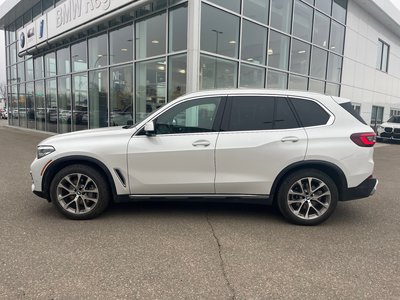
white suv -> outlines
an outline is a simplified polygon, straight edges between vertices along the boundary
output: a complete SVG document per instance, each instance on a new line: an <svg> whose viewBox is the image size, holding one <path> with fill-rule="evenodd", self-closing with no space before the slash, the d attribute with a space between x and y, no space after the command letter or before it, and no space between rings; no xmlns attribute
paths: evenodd
<svg viewBox="0 0 400 300"><path fill-rule="evenodd" d="M373 159L374 132L353 111L349 100L306 92L259 90L221 90L189 94L169 103L136 125L90 130L59 135L46 139L37 146L37 157L31 165L32 189L35 194L51 201L62 214L73 219L87 219L95 217L104 211L110 201L119 202L160 198L210 200L231 199L277 205L284 217L295 224L312 225L321 223L331 215L339 201L368 197L376 190L377 180L372 177L374 164Z"/></svg>

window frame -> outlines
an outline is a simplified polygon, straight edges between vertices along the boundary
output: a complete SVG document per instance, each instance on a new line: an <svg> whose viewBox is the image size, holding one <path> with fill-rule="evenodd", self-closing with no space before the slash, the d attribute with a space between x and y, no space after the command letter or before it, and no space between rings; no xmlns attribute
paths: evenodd
<svg viewBox="0 0 400 300"><path fill-rule="evenodd" d="M252 94L240 94L236 95L229 95L227 98L227 102L220 130L222 132L234 132L238 133L251 132L279 131L296 130L301 129L302 125L288 96L284 95ZM282 128L260 129L253 129L235 130L231 130L230 127L232 116L232 111L234 98L238 98L242 97L253 97L251 98L260 97L273 99L274 103L273 105L274 109L273 114L273 121L272 128L275 123L275 119L277 112L277 100L281 99L285 100L289 107L297 124L297 127L289 128Z"/></svg>
<svg viewBox="0 0 400 300"><path fill-rule="evenodd" d="M165 109L157 110L155 111L144 120L141 127L136 132L133 136L141 136L146 135L144 129L145 125L150 122L156 123L158 118L165 113L179 105L189 102L200 100L205 100L211 98L220 98L220 102L217 110L211 132L202 132L182 133L160 134L156 134L155 136L188 135L208 134L217 133L221 131L221 125L223 116L226 112L227 100L227 96L224 94L216 94L214 95L209 95L197 96L192 98L184 99Z"/></svg>
<svg viewBox="0 0 400 300"><path fill-rule="evenodd" d="M377 64L380 63L377 66L377 70L381 71L385 73L388 73L389 66L390 50L390 45L381 39L378 39L378 54L380 57L378 56L378 59ZM383 64L384 60L384 53L385 45L387 48L386 60L386 64L385 69Z"/></svg>

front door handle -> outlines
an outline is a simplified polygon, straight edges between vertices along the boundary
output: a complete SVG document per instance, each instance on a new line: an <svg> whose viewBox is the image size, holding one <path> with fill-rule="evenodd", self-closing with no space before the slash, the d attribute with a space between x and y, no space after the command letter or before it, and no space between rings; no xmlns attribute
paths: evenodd
<svg viewBox="0 0 400 300"><path fill-rule="evenodd" d="M281 142L294 142L292 143L297 142L299 141L299 138L294 136L287 136L289 137L285 137L281 139Z"/></svg>
<svg viewBox="0 0 400 300"><path fill-rule="evenodd" d="M191 144L195 147L201 146L208 147L210 144L210 142L206 140L199 140L194 142Z"/></svg>

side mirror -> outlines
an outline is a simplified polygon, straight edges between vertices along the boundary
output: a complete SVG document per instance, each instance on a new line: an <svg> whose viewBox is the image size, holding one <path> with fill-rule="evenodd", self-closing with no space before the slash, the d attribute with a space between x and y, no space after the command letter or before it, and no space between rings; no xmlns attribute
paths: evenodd
<svg viewBox="0 0 400 300"><path fill-rule="evenodd" d="M155 134L155 126L154 121L149 121L151 122L146 123L144 129L146 135L149 136L154 136Z"/></svg>
<svg viewBox="0 0 400 300"><path fill-rule="evenodd" d="M134 120L128 120L126 124L126 125L131 126L134 124L133 121Z"/></svg>

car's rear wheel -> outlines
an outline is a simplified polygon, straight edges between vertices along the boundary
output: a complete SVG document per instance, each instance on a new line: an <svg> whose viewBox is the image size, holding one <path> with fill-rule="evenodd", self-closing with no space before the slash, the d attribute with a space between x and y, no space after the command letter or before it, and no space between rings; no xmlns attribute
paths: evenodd
<svg viewBox="0 0 400 300"><path fill-rule="evenodd" d="M321 171L313 169L300 170L288 175L283 181L279 189L277 203L280 211L286 219L295 224L302 225L316 225L321 223L327 219L332 214L336 207L338 199L338 190L336 185L330 177Z"/></svg>
<svg viewBox="0 0 400 300"><path fill-rule="evenodd" d="M109 194L107 181L104 178L96 169L85 165L72 165L64 168L59 171L54 178L51 184L50 191L51 199L56 207L62 214L71 219L82 220L95 218L103 212L107 207L109 203L110 194Z"/></svg>

